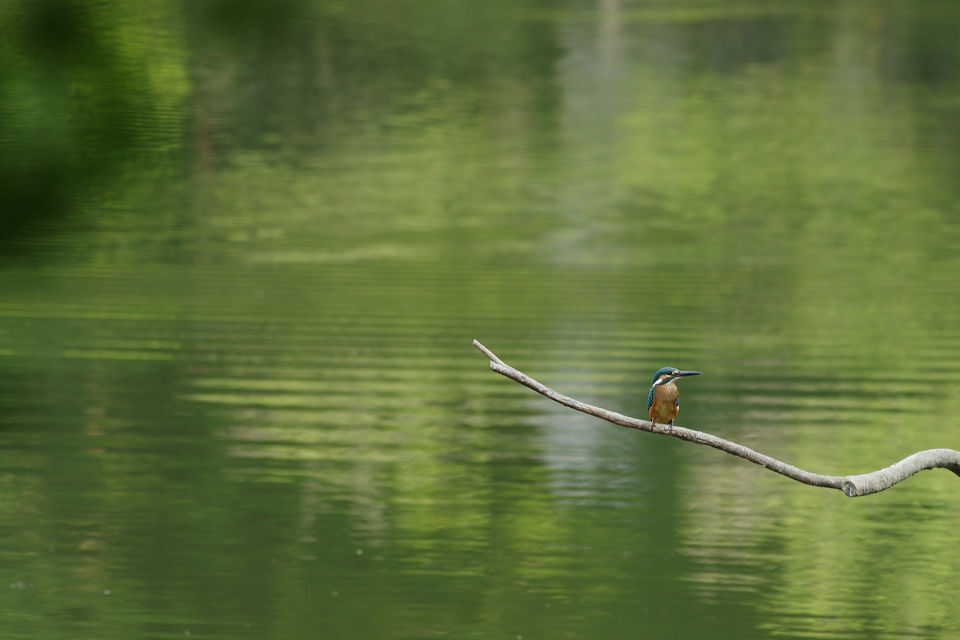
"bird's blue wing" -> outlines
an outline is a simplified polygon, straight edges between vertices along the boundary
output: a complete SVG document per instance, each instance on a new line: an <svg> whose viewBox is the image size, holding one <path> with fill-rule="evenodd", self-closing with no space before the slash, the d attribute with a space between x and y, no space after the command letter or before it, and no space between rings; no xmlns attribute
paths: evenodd
<svg viewBox="0 0 960 640"><path fill-rule="evenodd" d="M652 404L654 396L655 388L655 386L652 386L649 391L647 401L647 406L648 410L649 410Z"/></svg>

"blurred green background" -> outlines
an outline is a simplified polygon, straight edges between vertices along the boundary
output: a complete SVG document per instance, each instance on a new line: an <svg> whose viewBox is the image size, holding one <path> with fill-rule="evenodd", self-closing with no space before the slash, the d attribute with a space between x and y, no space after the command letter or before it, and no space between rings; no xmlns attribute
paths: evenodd
<svg viewBox="0 0 960 640"><path fill-rule="evenodd" d="M642 417L651 372L664 364L706 372L682 383L681 424L707 430L816 472L842 474L872 471L922 448L960 446L960 5L952 1L727 2L701 1L227 0L5 0L0 9L0 638L90 638L954 638L960 586L960 483L949 472L924 472L889 491L859 500L795 483L713 450L622 429L573 413L490 371L470 341L477 337L507 361L567 395Z"/></svg>

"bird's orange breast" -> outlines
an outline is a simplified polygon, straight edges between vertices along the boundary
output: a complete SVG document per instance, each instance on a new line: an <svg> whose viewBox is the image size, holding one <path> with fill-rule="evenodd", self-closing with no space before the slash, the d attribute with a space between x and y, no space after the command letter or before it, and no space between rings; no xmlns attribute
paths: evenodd
<svg viewBox="0 0 960 640"><path fill-rule="evenodd" d="M652 402L649 408L649 415L652 421L665 424L670 422L675 419L678 414L679 409L678 400L679 392L677 386L671 382L665 385L660 385L655 388Z"/></svg>

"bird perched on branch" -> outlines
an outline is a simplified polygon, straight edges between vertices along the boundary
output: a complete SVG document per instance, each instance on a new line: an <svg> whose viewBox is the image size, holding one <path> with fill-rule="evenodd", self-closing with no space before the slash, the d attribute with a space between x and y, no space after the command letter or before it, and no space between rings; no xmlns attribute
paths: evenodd
<svg viewBox="0 0 960 640"><path fill-rule="evenodd" d="M662 367L653 374L651 387L648 394L648 411L650 419L654 423L668 424L672 427L679 410L679 391L673 380L682 377L700 375L700 371L684 371L671 367Z"/></svg>

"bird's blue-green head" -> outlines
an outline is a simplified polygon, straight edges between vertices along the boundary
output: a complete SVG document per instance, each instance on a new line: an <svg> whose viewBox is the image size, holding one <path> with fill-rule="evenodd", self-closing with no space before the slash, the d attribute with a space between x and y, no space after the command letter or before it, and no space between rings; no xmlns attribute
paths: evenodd
<svg viewBox="0 0 960 640"><path fill-rule="evenodd" d="M666 384L677 378L682 377L695 375L699 375L703 372L695 371L687 371L679 370L673 367L666 366L659 369L653 374L651 384L654 386L658 384Z"/></svg>

